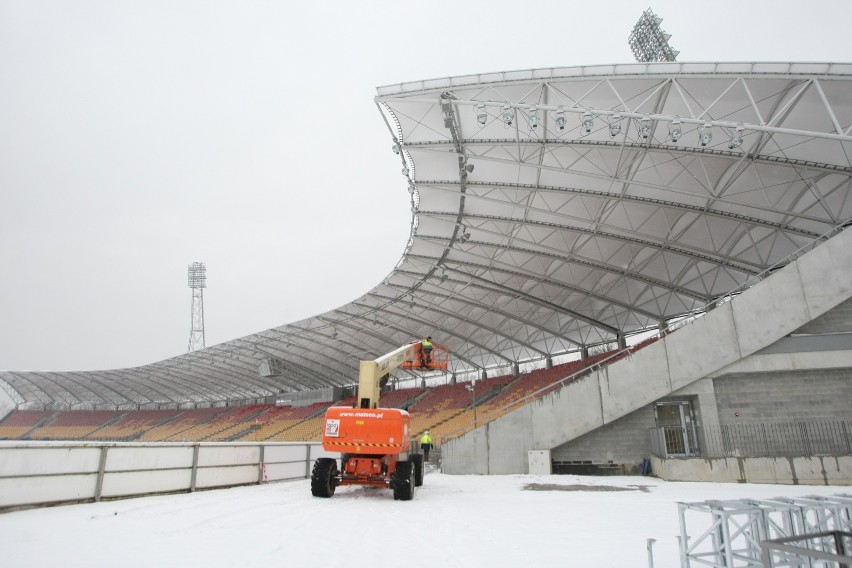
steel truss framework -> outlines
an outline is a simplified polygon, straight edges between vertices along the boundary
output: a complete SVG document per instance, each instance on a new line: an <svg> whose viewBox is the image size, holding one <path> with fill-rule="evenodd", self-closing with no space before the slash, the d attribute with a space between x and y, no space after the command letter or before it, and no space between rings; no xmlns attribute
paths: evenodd
<svg viewBox="0 0 852 568"><path fill-rule="evenodd" d="M0 386L21 407L153 407L258 400L278 393L357 383L358 363L428 334L451 346L453 373L502 373L515 366L544 364L597 344L612 343L708 305L852 219L852 64L782 63L653 63L530 70L466 76L379 87L376 104L387 125L404 177L400 186L411 194L411 234L399 264L370 292L332 311L158 363L130 369L68 373L0 372ZM262 363L281 374L258 371Z"/></svg>
<svg viewBox="0 0 852 568"><path fill-rule="evenodd" d="M764 557L762 543L812 536L827 532L852 530L852 495L841 494L829 497L818 496L754 500L748 499L678 504L680 528L680 546L681 566L742 567L789 566L811 566L800 561L787 562L779 552L773 552L773 562ZM810 542L811 552L835 552L833 540L814 539Z"/></svg>

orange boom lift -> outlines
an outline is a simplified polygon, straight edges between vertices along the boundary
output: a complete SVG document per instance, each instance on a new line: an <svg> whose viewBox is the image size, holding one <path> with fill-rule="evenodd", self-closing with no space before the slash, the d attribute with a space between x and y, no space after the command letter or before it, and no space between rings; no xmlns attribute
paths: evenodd
<svg viewBox="0 0 852 568"><path fill-rule="evenodd" d="M322 443L325 451L341 453L341 466L339 470L335 458L318 458L314 464L311 480L311 493L317 497L331 497L339 485L364 485L392 488L395 500L413 500L415 487L423 484L423 456L420 452L419 443L411 440L410 419L407 411L394 408L379 408L380 393L393 371L399 367L416 371L447 370L449 356L447 347L434 343L430 359L423 352L419 341L401 347L392 352L372 361L361 361L357 402L355 407L331 407L326 411Z"/></svg>

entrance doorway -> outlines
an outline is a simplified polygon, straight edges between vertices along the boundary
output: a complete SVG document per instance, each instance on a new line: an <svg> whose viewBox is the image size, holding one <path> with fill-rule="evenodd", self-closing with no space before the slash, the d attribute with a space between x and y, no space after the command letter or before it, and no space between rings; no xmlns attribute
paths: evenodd
<svg viewBox="0 0 852 568"><path fill-rule="evenodd" d="M671 401L655 403L655 416L658 429L662 431L667 456L693 456L698 454L698 447L692 401Z"/></svg>

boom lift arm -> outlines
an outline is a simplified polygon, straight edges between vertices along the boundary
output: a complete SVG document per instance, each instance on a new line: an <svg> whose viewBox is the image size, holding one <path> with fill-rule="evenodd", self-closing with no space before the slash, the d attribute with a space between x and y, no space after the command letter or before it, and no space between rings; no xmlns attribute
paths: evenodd
<svg viewBox="0 0 852 568"><path fill-rule="evenodd" d="M417 342L402 346L392 352L371 361L360 361L358 396L358 408L378 408L381 389L386 383L391 373L397 368L403 365L404 361L413 360L419 355L421 345Z"/></svg>

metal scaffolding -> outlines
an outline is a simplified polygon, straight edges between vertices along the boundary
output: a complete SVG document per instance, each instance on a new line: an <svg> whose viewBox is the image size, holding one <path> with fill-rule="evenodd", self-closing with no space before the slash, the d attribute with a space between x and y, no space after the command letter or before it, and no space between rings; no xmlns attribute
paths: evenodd
<svg viewBox="0 0 852 568"><path fill-rule="evenodd" d="M832 554L843 549L839 546L835 547L834 540L824 537L824 533L852 530L852 494L843 494L829 497L816 496L759 500L706 501L699 503L679 503L681 567L698 566L722 567L807 566L832 566L830 565L790 560L789 552L777 547L788 542L806 540L813 551ZM772 541L775 546L771 558L764 558L765 541Z"/></svg>

